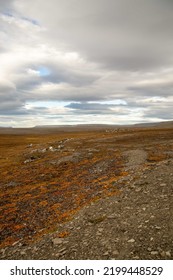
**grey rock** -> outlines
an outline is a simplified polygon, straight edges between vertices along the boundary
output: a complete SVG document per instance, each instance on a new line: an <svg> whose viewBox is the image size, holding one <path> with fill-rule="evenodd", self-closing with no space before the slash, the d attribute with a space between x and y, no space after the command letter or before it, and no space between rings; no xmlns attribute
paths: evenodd
<svg viewBox="0 0 173 280"><path fill-rule="evenodd" d="M160 230L162 228L159 226L155 226L156 231L157 230Z"/></svg>
<svg viewBox="0 0 173 280"><path fill-rule="evenodd" d="M7 187L16 187L18 184L16 182L12 181L10 181L7 185Z"/></svg>
<svg viewBox="0 0 173 280"><path fill-rule="evenodd" d="M157 251L151 251L151 255L158 255L160 253Z"/></svg>
<svg viewBox="0 0 173 280"><path fill-rule="evenodd" d="M28 159L24 161L24 164L32 162L32 160L30 159Z"/></svg>
<svg viewBox="0 0 173 280"><path fill-rule="evenodd" d="M165 254L166 256L170 258L171 256L171 252L169 251L168 250Z"/></svg>
<svg viewBox="0 0 173 280"><path fill-rule="evenodd" d="M19 253L22 255L26 255L26 250L25 252L24 250Z"/></svg>
<svg viewBox="0 0 173 280"><path fill-rule="evenodd" d="M115 250L111 253L115 256L119 255L119 254L118 250Z"/></svg>
<svg viewBox="0 0 173 280"><path fill-rule="evenodd" d="M56 238L52 240L54 246L55 245L59 245L63 243L63 242L62 238Z"/></svg>
<svg viewBox="0 0 173 280"><path fill-rule="evenodd" d="M168 185L166 183L162 183L161 182L160 187L166 187Z"/></svg>
<svg viewBox="0 0 173 280"><path fill-rule="evenodd" d="M126 242L130 243L134 243L136 241L133 239L131 239Z"/></svg>
<svg viewBox="0 0 173 280"><path fill-rule="evenodd" d="M107 252L104 253L103 256L108 256L109 254L108 250Z"/></svg>

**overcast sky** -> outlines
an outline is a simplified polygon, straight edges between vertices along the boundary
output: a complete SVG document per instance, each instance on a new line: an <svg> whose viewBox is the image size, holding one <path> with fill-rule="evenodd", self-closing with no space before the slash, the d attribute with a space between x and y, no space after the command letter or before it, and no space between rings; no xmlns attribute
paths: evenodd
<svg viewBox="0 0 173 280"><path fill-rule="evenodd" d="M141 122L149 122L173 120L173 0L167 0L35 0L0 0L0 126L26 127L38 125L50 124L54 125L65 124L96 123L121 124L131 124Z"/></svg>

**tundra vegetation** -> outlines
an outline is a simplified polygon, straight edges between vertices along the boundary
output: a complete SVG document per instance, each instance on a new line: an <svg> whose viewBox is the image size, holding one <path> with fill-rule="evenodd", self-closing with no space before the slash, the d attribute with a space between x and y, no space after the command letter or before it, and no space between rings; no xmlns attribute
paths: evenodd
<svg viewBox="0 0 173 280"><path fill-rule="evenodd" d="M146 157L146 161L141 161L140 166L141 170L147 169L151 169L154 164L163 161L172 157L173 153L173 129L161 127L142 127L118 129L106 129L101 127L98 129L88 129L74 130L70 131L66 130L62 131L55 128L51 130L44 129L37 133L31 129L26 131L13 129L12 132L4 133L0 133L0 231L0 248L4 248L12 245L19 241L26 244L30 244L41 239L45 234L56 231L57 225L71 220L76 213L85 206L107 197L116 196L122 193L127 181L122 178L128 178L131 171L127 166L127 159L126 155L129 151L133 154L133 150L138 149L145 151ZM96 224L105 219L105 216L95 218L90 217L90 223ZM64 238L70 234L67 230L58 234L60 238ZM133 174L135 180L138 174Z"/></svg>

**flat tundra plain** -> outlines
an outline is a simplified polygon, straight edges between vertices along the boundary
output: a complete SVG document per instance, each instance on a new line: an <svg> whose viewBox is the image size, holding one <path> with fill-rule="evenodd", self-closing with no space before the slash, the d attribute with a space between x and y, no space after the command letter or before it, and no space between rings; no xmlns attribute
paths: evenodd
<svg viewBox="0 0 173 280"><path fill-rule="evenodd" d="M98 130L92 127L71 130L67 129L43 129L38 131L33 129L0 131L0 259L173 259L173 127L149 127L105 128L100 126Z"/></svg>

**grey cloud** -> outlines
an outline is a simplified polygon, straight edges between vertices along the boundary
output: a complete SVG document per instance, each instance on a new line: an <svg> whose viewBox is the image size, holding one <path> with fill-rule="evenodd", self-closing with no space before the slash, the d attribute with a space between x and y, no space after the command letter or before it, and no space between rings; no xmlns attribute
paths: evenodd
<svg viewBox="0 0 173 280"><path fill-rule="evenodd" d="M67 108L73 109L74 110L73 113L80 114L116 114L118 111L121 115L122 114L126 112L127 114L127 109L124 109L125 105L116 105L110 104L92 103L84 102L80 102L78 103L71 103L65 106ZM112 110L112 108L119 108L116 112L116 109Z"/></svg>
<svg viewBox="0 0 173 280"><path fill-rule="evenodd" d="M24 115L26 114L26 110L23 108L24 104L19 100L11 99L13 100L4 101L4 99L2 103L0 103L0 115Z"/></svg>
<svg viewBox="0 0 173 280"><path fill-rule="evenodd" d="M164 107L154 108L152 108L148 109L146 113L145 112L144 117L149 118L157 118L163 120L172 120L173 118L172 106L171 108L166 107L162 106Z"/></svg>
<svg viewBox="0 0 173 280"><path fill-rule="evenodd" d="M55 41L60 40L68 47L79 52L84 55L90 60L94 60L104 66L116 69L121 69L125 70L129 69L133 71L150 69L154 69L161 66L172 64L173 56L172 46L173 42L173 18L172 16L173 2L169 1L147 0L89 0L87 1L83 0L47 1L43 3L41 0L36 0L35 6L27 5L28 13L32 13L40 18L40 21L48 27L49 33L45 35ZM44 8L38 13L40 4ZM59 9L54 9L56 5Z"/></svg>
<svg viewBox="0 0 173 280"><path fill-rule="evenodd" d="M161 83L150 85L133 86L128 88L128 90L136 93L136 95L152 96L161 96L165 97L172 96L173 82L169 82L167 83Z"/></svg>
<svg viewBox="0 0 173 280"><path fill-rule="evenodd" d="M71 84L73 86L86 86L91 84L99 78L99 76L94 73L87 73L79 71L78 72L73 69L68 69L67 66L63 65L58 65L58 61L57 63L50 63L50 62L45 65L50 71L50 75L46 76L47 77L42 77L43 80L54 83L62 83L62 82Z"/></svg>
<svg viewBox="0 0 173 280"><path fill-rule="evenodd" d="M113 107L118 107L127 106L125 105L120 105L108 104L94 103L83 102L79 103L70 103L70 104L65 106L65 107L75 109L90 110L94 110L109 109Z"/></svg>
<svg viewBox="0 0 173 280"><path fill-rule="evenodd" d="M2 12L6 11L6 12L12 9L14 0L0 0L0 12Z"/></svg>

